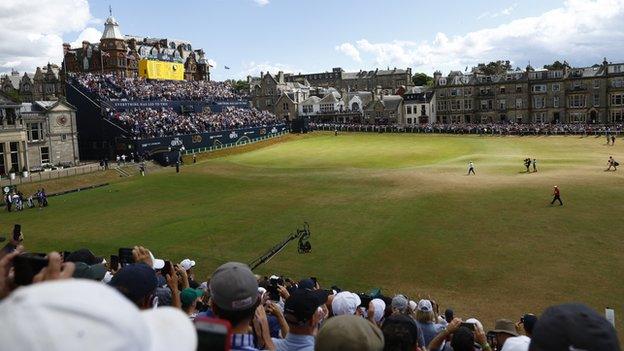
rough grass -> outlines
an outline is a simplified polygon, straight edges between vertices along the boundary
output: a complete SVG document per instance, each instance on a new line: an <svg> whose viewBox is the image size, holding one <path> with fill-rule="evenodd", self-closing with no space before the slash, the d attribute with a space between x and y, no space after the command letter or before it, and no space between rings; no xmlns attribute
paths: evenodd
<svg viewBox="0 0 624 351"><path fill-rule="evenodd" d="M624 180L619 172L603 172L609 155L622 160L624 146L606 147L603 138L436 136L393 134L317 134L288 137L287 141L248 152L227 154L182 167L180 175L170 168L144 177L133 177L99 189L52 198L50 208L0 215L0 228L7 232L14 223L22 223L29 248L34 251L74 249L86 246L103 255L114 253L118 247L143 243L158 255L179 261L188 255L199 262L199 274L204 277L226 260L251 261L306 221L311 224L313 253L299 256L294 243L257 272L265 274L277 272L296 278L313 275L319 277L321 283L361 291L380 286L385 293L405 292L413 298L431 296L463 317L477 316L490 328L496 318L516 319L525 312L539 313L545 306L566 301L582 301L601 311L607 306L623 311L622 283L624 277L620 223L624 207ZM549 206L552 185L560 185L565 206ZM526 174L521 161L526 157L538 158L539 173ZM475 161L478 176L465 176L468 161ZM621 318L616 318L621 333Z"/></svg>

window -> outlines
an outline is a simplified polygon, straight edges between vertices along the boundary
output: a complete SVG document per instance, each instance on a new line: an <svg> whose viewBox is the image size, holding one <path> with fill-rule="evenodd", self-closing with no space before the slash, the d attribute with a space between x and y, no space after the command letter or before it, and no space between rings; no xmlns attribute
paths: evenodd
<svg viewBox="0 0 624 351"><path fill-rule="evenodd" d="M539 85L533 85L532 88L532 92L536 93L545 92L547 91L547 86L545 84L541 84Z"/></svg>
<svg viewBox="0 0 624 351"><path fill-rule="evenodd" d="M624 87L624 78L615 78L611 80L611 86L615 88L619 88Z"/></svg>
<svg viewBox="0 0 624 351"><path fill-rule="evenodd" d="M303 105L303 113L312 113L313 111L313 106L311 105Z"/></svg>
<svg viewBox="0 0 624 351"><path fill-rule="evenodd" d="M471 96L472 92L472 89L470 88L464 88L464 95L467 96Z"/></svg>
<svg viewBox="0 0 624 351"><path fill-rule="evenodd" d="M499 89L499 93L501 94L505 94L506 93L506 89L505 86L501 86Z"/></svg>
<svg viewBox="0 0 624 351"><path fill-rule="evenodd" d="M16 172L20 172L19 165L18 161L19 159L18 154L19 146L19 142L11 142L9 143L10 147L10 162L11 162L9 171L12 167Z"/></svg>
<svg viewBox="0 0 624 351"><path fill-rule="evenodd" d="M452 96L456 96L460 95L460 89L451 89L450 91L450 95Z"/></svg>
<svg viewBox="0 0 624 351"><path fill-rule="evenodd" d="M593 95L593 106L599 106L600 104L600 94L596 93L594 94Z"/></svg>
<svg viewBox="0 0 624 351"><path fill-rule="evenodd" d="M284 102L282 108L283 106L283 110L288 110L288 103Z"/></svg>
<svg viewBox="0 0 624 351"><path fill-rule="evenodd" d="M552 91L554 92L556 92L560 91L560 84L558 83L554 83L556 84L552 84Z"/></svg>
<svg viewBox="0 0 624 351"><path fill-rule="evenodd" d="M451 103L451 110L460 110L460 100L452 100Z"/></svg>
<svg viewBox="0 0 624 351"><path fill-rule="evenodd" d="M408 114L412 114L412 108L411 106L407 106L406 109L406 113Z"/></svg>
<svg viewBox="0 0 624 351"><path fill-rule="evenodd" d="M522 91L523 90L521 85L517 85L516 88L516 93L521 93Z"/></svg>
<svg viewBox="0 0 624 351"><path fill-rule="evenodd" d="M0 143L0 175L3 175L7 173L6 166L5 168L4 147L4 143Z"/></svg>
<svg viewBox="0 0 624 351"><path fill-rule="evenodd" d="M553 97L553 106L554 108L558 108L559 106L559 98L560 97L557 96Z"/></svg>
<svg viewBox="0 0 624 351"><path fill-rule="evenodd" d="M611 97L611 106L620 106L624 104L624 93L619 93L617 94L612 94Z"/></svg>
<svg viewBox="0 0 624 351"><path fill-rule="evenodd" d="M596 79L597 80L593 80L593 83L594 89L598 89L600 86L600 81Z"/></svg>
<svg viewBox="0 0 624 351"><path fill-rule="evenodd" d="M38 141L43 140L43 133L42 123L27 123L27 131L28 141Z"/></svg>
<svg viewBox="0 0 624 351"><path fill-rule="evenodd" d="M569 107L585 107L586 105L585 100L586 100L584 95L571 95L569 99Z"/></svg>
<svg viewBox="0 0 624 351"><path fill-rule="evenodd" d="M412 124L412 118L407 118L407 124Z"/></svg>
<svg viewBox="0 0 624 351"><path fill-rule="evenodd" d="M502 99L498 101L499 106L499 110L506 110L506 100Z"/></svg>
<svg viewBox="0 0 624 351"><path fill-rule="evenodd" d="M41 147L40 150L41 158L41 162L42 164L51 162L50 161L49 152L49 147Z"/></svg>
<svg viewBox="0 0 624 351"><path fill-rule="evenodd" d="M421 116L425 116L426 114L426 107L423 103L423 105L421 105Z"/></svg>
<svg viewBox="0 0 624 351"><path fill-rule="evenodd" d="M570 122L573 123L584 123L586 120L586 114L581 112L574 112L570 113Z"/></svg>
<svg viewBox="0 0 624 351"><path fill-rule="evenodd" d="M522 109L523 107L523 100L520 98L516 98L515 105L517 110L518 109Z"/></svg>
<svg viewBox="0 0 624 351"><path fill-rule="evenodd" d="M545 119L546 113L544 112L537 112L533 114L533 117L534 123L544 123L546 119L546 117Z"/></svg>
<svg viewBox="0 0 624 351"><path fill-rule="evenodd" d="M624 121L624 109L619 109L621 110L615 110L611 111L611 122L616 122L620 123ZM0 159L0 162L2 162L2 159ZM0 166L1 168L1 164Z"/></svg>
<svg viewBox="0 0 624 351"><path fill-rule="evenodd" d="M464 100L464 110L472 110L472 100Z"/></svg>
<svg viewBox="0 0 624 351"><path fill-rule="evenodd" d="M545 97L541 96L534 96L533 99L533 107L536 108L545 108L546 106L545 101Z"/></svg>
<svg viewBox="0 0 624 351"><path fill-rule="evenodd" d="M446 101L438 101L438 111L445 111L446 109Z"/></svg>

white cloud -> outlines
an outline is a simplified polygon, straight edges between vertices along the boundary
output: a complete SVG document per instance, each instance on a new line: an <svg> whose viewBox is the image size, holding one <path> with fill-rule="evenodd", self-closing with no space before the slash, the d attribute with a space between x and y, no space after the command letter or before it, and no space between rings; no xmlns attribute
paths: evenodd
<svg viewBox="0 0 624 351"><path fill-rule="evenodd" d="M88 23L93 20L87 0L57 0L53 1L39 0L24 1L20 0L1 0L0 5L0 54L0 67L6 68L10 67L22 71L33 72L37 66L42 66L50 62L60 64L62 60L62 38L65 34L83 31ZM83 35L94 34L90 30ZM7 71L0 68L0 72Z"/></svg>
<svg viewBox="0 0 624 351"><path fill-rule="evenodd" d="M268 5L270 1L268 0L253 0L257 5L262 7Z"/></svg>
<svg viewBox="0 0 624 351"><path fill-rule="evenodd" d="M371 42L367 39L357 40L355 44L363 60L378 66L412 67L417 71L431 72L436 69L447 70L471 67L480 62L502 59L509 59L516 65L523 67L529 62L543 64L550 63L556 59L566 59L573 64L591 64L602 61L603 56L616 60L623 60L624 44L624 0L567 0L563 6L546 12L538 16L517 19L501 25L451 37L443 33L437 33L433 40L407 41Z"/></svg>
<svg viewBox="0 0 624 351"><path fill-rule="evenodd" d="M83 41L87 41L91 43L99 43L102 35L101 31L95 28L91 27L87 27L79 34L76 40L70 43L72 48L81 46Z"/></svg>
<svg viewBox="0 0 624 351"><path fill-rule="evenodd" d="M349 43L342 43L341 45L335 46L335 50L344 54L348 56L355 61L360 62L362 61L358 50L353 44Z"/></svg>
<svg viewBox="0 0 624 351"><path fill-rule="evenodd" d="M477 19L480 19L488 17L491 18L496 18L502 16L509 16L517 6L517 3L515 3L510 6L500 11L496 12L492 12L488 11L484 12L477 17Z"/></svg>

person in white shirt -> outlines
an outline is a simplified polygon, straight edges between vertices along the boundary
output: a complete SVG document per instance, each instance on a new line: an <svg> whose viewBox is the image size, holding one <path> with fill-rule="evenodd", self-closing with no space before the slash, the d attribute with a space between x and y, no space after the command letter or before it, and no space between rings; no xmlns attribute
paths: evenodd
<svg viewBox="0 0 624 351"><path fill-rule="evenodd" d="M468 165L468 174L469 176L472 172L473 175L476 175L475 170L474 164L471 160Z"/></svg>

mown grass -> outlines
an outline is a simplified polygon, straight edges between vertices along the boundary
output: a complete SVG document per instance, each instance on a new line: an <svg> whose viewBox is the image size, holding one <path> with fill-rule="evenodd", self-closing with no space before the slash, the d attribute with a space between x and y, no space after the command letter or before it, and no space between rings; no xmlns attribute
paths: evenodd
<svg viewBox="0 0 624 351"><path fill-rule="evenodd" d="M606 160L611 153L617 160L624 150L623 146L607 147L602 138L554 137L488 137L356 134L289 136L288 141L245 153L231 153L183 167L179 175L172 169L119 181L107 187L52 198L50 208L0 215L0 229L9 231L13 223L22 223L28 246L32 251L65 250L89 247L102 256L114 253L119 247L141 244L153 250L157 256L179 260L188 256L199 262L198 273L204 278L221 263L231 260L250 262L307 220L311 224L313 253L299 256L294 243L257 272L264 274L281 273L296 278L313 275L326 284L361 291L380 286L385 293L405 292L414 298L432 295L445 307L453 307L461 317L478 316L490 328L497 317L515 319L525 312L539 313L545 306L566 301L582 301L601 311L606 306L623 310L624 250L619 221L624 210L624 180L619 172L603 172ZM550 191L553 185L560 185L565 206L550 206ZM526 157L538 158L539 173L525 174L522 159ZM477 176L465 176L466 166L471 159L477 166Z"/></svg>

